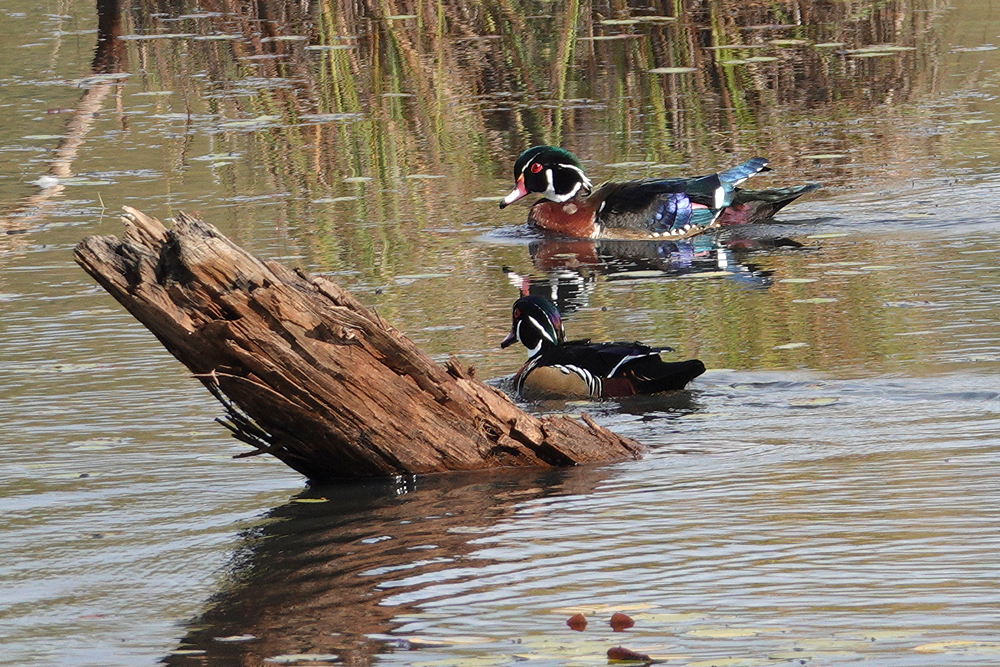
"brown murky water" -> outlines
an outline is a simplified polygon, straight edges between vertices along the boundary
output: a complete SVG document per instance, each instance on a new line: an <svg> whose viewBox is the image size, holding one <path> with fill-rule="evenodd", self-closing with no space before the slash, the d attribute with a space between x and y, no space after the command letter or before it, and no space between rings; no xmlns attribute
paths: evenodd
<svg viewBox="0 0 1000 667"><path fill-rule="evenodd" d="M1000 293L998 287L1000 156L1000 7L992 0L636 6L581 3L258 3L252 15L213 5L130 3L101 28L92 5L13 1L0 11L6 57L0 59L0 417L7 447L0 473L0 665L254 665L329 662L414 665L605 664L607 648L623 645L674 665L995 665L1000 657L997 610L1000 484ZM519 284L558 298L571 334L664 342L712 369L683 394L617 403L541 405L538 409L590 412L601 422L651 445L643 461L589 468L377 481L314 489L274 460L231 460L242 448L212 421L221 411L183 368L72 263L72 246L86 234L119 234L116 211L126 204L161 217L194 209L254 252L332 275L436 356L460 355L486 378L502 378L522 363L521 352L498 350ZM534 143L557 143L577 153L594 179L705 172L759 153L773 159L762 185L820 181L826 186L754 233L661 246L546 241L522 229L526 208L497 209L516 153ZM607 626L615 610L636 620L625 634ZM570 631L564 621L578 611L591 621L585 632Z"/></svg>

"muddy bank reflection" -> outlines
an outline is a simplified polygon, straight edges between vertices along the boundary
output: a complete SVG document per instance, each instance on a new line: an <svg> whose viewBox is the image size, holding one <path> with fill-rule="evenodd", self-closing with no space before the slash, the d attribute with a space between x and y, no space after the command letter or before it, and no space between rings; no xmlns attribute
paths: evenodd
<svg viewBox="0 0 1000 667"><path fill-rule="evenodd" d="M564 470L524 471L507 470L485 474L453 474L312 488L288 504L274 509L257 528L245 534L246 544L233 558L229 585L211 601L209 610L194 621L177 654L166 657L166 664L181 666L200 661L215 665L259 665L267 657L303 653L337 654L348 665L370 665L373 655L385 649L385 642L368 636L391 632L397 625L392 619L408 611L409 604L383 605L383 600L419 586L396 581L401 578L441 583L431 574L451 569L450 579L472 578L485 561L478 559L464 571L457 563L481 546L471 544L513 513L521 502L544 497L591 493L609 474L605 468L577 468Z"/></svg>

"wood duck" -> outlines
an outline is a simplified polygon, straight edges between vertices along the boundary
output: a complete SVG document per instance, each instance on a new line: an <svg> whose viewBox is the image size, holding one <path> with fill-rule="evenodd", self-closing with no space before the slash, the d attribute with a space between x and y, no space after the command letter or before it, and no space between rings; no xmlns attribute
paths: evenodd
<svg viewBox="0 0 1000 667"><path fill-rule="evenodd" d="M665 362L659 357L660 352L674 351L668 347L650 347L637 342L592 343L588 340L566 341L559 311L550 301L542 297L532 295L519 298L513 305L511 331L501 344L503 349L518 341L529 349L529 359L514 377L514 387L518 395L527 400L550 398L606 398L646 394L682 389L693 379L705 371L704 363L696 359L678 362Z"/></svg>
<svg viewBox="0 0 1000 667"><path fill-rule="evenodd" d="M535 146L521 153L514 165L515 188L500 202L501 209L531 193L541 193L544 198L532 205L527 223L545 230L581 238L656 238L672 240L690 237L717 226L755 222L767 219L796 198L819 187L818 183L767 190L748 190L735 187L760 171L768 170L766 158L756 157L726 171L695 178L648 179L604 183L594 188L577 158L564 149L550 146Z"/></svg>

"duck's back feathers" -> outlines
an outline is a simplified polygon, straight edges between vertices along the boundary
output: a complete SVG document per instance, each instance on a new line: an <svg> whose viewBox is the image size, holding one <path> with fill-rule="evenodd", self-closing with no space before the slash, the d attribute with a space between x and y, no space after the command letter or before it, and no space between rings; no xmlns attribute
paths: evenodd
<svg viewBox="0 0 1000 667"><path fill-rule="evenodd" d="M606 398L654 393L682 389L692 380L706 371L704 365L699 359L667 363L660 358L659 353L673 351L670 347L652 347L635 342L619 342L593 343L585 340L565 343L528 362L515 377L518 393L527 398L572 397Z"/></svg>

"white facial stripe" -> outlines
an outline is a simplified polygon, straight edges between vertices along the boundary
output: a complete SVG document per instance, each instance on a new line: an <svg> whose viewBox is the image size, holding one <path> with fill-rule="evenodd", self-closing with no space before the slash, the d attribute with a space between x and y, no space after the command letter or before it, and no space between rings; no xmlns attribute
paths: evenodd
<svg viewBox="0 0 1000 667"><path fill-rule="evenodd" d="M544 194L546 199L559 203L565 202L576 196L583 187L592 191L592 184L590 180L578 166L567 164L559 164L561 168L574 170L578 173L580 179L568 193L562 194L555 193L554 176L552 169L546 170L546 174L547 188Z"/></svg>
<svg viewBox="0 0 1000 667"><path fill-rule="evenodd" d="M725 192L724 188L720 186L715 189L714 194L714 204L713 208L719 209L723 207L725 200Z"/></svg>
<svg viewBox="0 0 1000 667"><path fill-rule="evenodd" d="M528 355L529 359L534 357L541 352L542 342L540 339L534 348L528 348ZM516 327L516 336L518 341L527 346L521 335L521 327L525 320L518 320Z"/></svg>
<svg viewBox="0 0 1000 667"><path fill-rule="evenodd" d="M585 174L582 169L573 165L560 165L566 168L575 170L579 174L581 182L584 185L589 189L593 188L591 182Z"/></svg>
<svg viewBox="0 0 1000 667"><path fill-rule="evenodd" d="M531 323L538 331L542 336L544 338L555 344L557 343L548 332L547 328L540 323L532 317L528 317L528 319Z"/></svg>
<svg viewBox="0 0 1000 667"><path fill-rule="evenodd" d="M544 194L547 199L554 201L565 201L560 199L560 195L557 195L555 191L553 169L546 169L545 172L547 188Z"/></svg>

